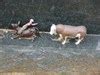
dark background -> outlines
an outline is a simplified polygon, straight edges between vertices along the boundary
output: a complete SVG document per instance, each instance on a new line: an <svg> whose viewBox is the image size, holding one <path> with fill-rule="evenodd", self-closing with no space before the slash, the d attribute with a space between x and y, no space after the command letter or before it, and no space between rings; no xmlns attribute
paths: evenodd
<svg viewBox="0 0 100 75"><path fill-rule="evenodd" d="M58 23L74 25L85 25L87 27L88 31L88 33L93 34L100 34L100 2L99 2L100 0L0 0L0 27L3 28L11 28L11 23L16 23L20 20L21 21L21 25L25 24L30 18L32 18L37 22L39 23L38 26L41 31L49 31L50 27L52 23L58 24Z"/></svg>

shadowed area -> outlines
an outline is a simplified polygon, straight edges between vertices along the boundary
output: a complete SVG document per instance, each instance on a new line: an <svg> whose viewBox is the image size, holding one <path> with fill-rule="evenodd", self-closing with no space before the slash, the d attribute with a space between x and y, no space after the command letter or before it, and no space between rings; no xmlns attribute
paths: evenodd
<svg viewBox="0 0 100 75"><path fill-rule="evenodd" d="M49 31L49 29L51 25L51 24L55 23L56 24L60 24L58 23L69 25L83 25L87 27L89 35L90 34L99 34L100 32L100 25L99 27L100 23L100 4L99 0L49 0L51 1L47 0L1 0L0 3L0 14L1 12L0 19L0 27L3 28L11 28L11 24L14 23L18 23L16 22L21 21L21 25L23 25L29 21L29 19L33 18L38 24L38 28L42 31Z"/></svg>
<svg viewBox="0 0 100 75"><path fill-rule="evenodd" d="M42 33L41 32L41 37L38 37L32 42L31 38L30 40L20 39L11 39L11 34L10 32L6 34L5 33L5 37L1 39L0 40L0 72L13 72L20 73L20 72L28 74L39 75L67 75L65 74L72 75L99 75L100 73L100 40L100 36L92 35L88 35L84 41L77 46L74 43L76 42L73 40L71 40L70 43L63 45L62 46L60 42L53 41L50 39L55 37L48 35L50 34Z"/></svg>

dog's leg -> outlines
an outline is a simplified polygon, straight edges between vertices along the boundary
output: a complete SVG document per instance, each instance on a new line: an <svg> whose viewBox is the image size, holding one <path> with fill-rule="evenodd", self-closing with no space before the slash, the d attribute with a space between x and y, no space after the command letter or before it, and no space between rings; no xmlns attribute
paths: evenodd
<svg viewBox="0 0 100 75"><path fill-rule="evenodd" d="M62 42L62 45L64 45L64 44L69 42L68 36L66 36Z"/></svg>
<svg viewBox="0 0 100 75"><path fill-rule="evenodd" d="M75 42L76 45L80 44L80 42L84 39L82 38L80 39L78 39L77 42Z"/></svg>
<svg viewBox="0 0 100 75"><path fill-rule="evenodd" d="M81 33L79 33L75 36L79 39L75 40L78 41L74 43L77 45L81 43L80 42L84 39L82 38L81 37Z"/></svg>
<svg viewBox="0 0 100 75"><path fill-rule="evenodd" d="M57 39L51 39L54 41L61 41L63 38L62 34L59 34L59 38Z"/></svg>

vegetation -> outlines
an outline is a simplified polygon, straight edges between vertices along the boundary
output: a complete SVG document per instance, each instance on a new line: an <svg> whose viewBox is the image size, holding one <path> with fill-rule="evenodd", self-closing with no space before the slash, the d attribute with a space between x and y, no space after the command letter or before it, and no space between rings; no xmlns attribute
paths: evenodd
<svg viewBox="0 0 100 75"><path fill-rule="evenodd" d="M22 25L31 18L35 19L36 20L34 21L39 23L38 26L41 31L49 31L49 29L52 23L58 24L58 23L74 25L85 25L88 29L88 33L93 33L91 34L95 33L97 33L95 34L100 33L100 28L99 23L100 25L99 18L100 20L99 15L100 15L99 12L100 11L99 8L100 4L99 4L100 2L97 2L100 0L1 0L0 3L0 27L3 28L11 28L11 23L15 23L19 21L19 19L22 23Z"/></svg>

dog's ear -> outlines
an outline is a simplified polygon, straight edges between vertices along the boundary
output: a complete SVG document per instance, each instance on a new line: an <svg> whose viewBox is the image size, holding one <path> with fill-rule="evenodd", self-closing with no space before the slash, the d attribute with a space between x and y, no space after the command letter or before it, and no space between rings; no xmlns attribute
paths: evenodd
<svg viewBox="0 0 100 75"><path fill-rule="evenodd" d="M20 23L20 21L18 21L18 26Z"/></svg>
<svg viewBox="0 0 100 75"><path fill-rule="evenodd" d="M11 25L12 26L14 26L13 22Z"/></svg>

